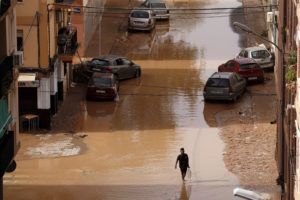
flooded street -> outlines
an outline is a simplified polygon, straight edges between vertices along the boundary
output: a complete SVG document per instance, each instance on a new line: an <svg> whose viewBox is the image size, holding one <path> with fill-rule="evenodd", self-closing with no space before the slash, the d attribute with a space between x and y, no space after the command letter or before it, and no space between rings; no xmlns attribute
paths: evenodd
<svg viewBox="0 0 300 200"><path fill-rule="evenodd" d="M142 74L140 78L122 81L120 85L119 101L111 102L85 101L85 87L76 89L76 98L67 100L81 113L62 117L60 122L53 124L64 128L56 128L50 133L38 135L23 134L22 147L17 157L18 166L15 172L4 177L4 199L58 200L63 199L88 200L97 199L161 199L192 200L201 199L226 200L235 199L232 194L233 188L245 186L247 181L241 182L240 176L234 173L234 159L228 155L230 142L222 131L229 129L228 125L239 126L235 122L225 123L224 119L230 115L221 111L233 110L251 104L248 93L236 103L205 103L202 95L205 82L211 74L217 70L218 65L234 57L241 47L240 36L231 29L231 19L228 11L220 17L190 14L182 15L172 15L169 21L159 21L153 33L127 33L122 46L114 46L111 50L106 49L107 53L124 54L142 67ZM167 1L169 7L184 8L238 7L243 5L235 0L217 1L219 0L201 1ZM184 147L189 156L192 173L192 179L182 183L179 169L175 170L174 166L180 147ZM265 85L251 86L249 90L255 93L262 91L273 93L273 81L267 81ZM262 119L260 124L269 124L269 118L265 120L263 114L258 114ZM255 182L250 182L255 186L260 185ZM272 78L272 74L266 74Z"/></svg>

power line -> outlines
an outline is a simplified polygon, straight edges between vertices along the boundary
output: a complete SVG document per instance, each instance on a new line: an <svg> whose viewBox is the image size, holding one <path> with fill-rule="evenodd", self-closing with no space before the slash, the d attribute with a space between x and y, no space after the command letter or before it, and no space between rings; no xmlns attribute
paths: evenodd
<svg viewBox="0 0 300 200"><path fill-rule="evenodd" d="M227 10L244 9L248 9L267 8L278 7L278 5L276 4L270 4L272 5L260 6L252 6L234 7L228 7L210 8L168 8L169 11L195 11L219 10ZM90 9L109 10L133 10L133 8L129 8L113 7L103 7L91 6L75 5L69 4L55 3L51 3L46 5L59 6L66 7L66 9L71 8L81 8ZM134 10L167 10L164 8L154 8L156 9L150 8L134 8Z"/></svg>

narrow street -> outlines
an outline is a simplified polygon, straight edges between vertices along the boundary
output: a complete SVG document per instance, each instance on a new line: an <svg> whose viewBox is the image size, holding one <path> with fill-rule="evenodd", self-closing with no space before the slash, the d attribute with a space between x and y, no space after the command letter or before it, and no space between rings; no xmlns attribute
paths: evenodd
<svg viewBox="0 0 300 200"><path fill-rule="evenodd" d="M248 87L247 91L236 103L220 102L205 103L202 95L205 82L212 73L216 71L219 65L234 57L245 44L243 40L244 36L235 32L230 25L233 20L242 20L242 15L231 16L227 14L217 17L188 14L184 15L172 15L169 21L159 21L153 33L126 33L122 25L112 24L110 28L118 27L118 32L114 35L118 40L110 36L106 38L105 29L101 35L103 41L101 51L104 54L124 55L141 66L143 74L140 78L122 81L120 86L119 101L111 102L85 101L86 86L79 84L72 89L58 114L53 118L53 131L37 134L21 134L22 147L17 156L18 167L15 172L4 177L4 199L52 200L57 199L71 200L92 199L174 199L187 200L202 199L225 200L236 199L232 193L234 188L241 187L265 194L271 199L279 199L280 190L276 184L277 172L274 158L276 126L269 123L275 119L275 89L273 72L265 73L265 84L253 84ZM191 0L187 1L166 1L170 8L192 8L241 7L242 3L235 0ZM192 173L192 179L182 184L179 169L175 170L174 166L180 147L184 147L189 156ZM99 51L99 39L93 40L85 56L92 57ZM111 21L103 17L103 27ZM99 37L99 32L94 37Z"/></svg>

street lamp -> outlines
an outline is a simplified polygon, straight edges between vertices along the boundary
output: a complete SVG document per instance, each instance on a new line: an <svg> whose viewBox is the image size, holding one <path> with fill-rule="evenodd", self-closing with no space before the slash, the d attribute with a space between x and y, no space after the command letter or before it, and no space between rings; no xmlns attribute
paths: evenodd
<svg viewBox="0 0 300 200"><path fill-rule="evenodd" d="M234 22L233 25L233 26L238 28L245 32L250 33L248 34L252 34L267 42L273 44L283 55L284 53L284 51L275 43L261 36L252 30L247 26L238 22Z"/></svg>
<svg viewBox="0 0 300 200"><path fill-rule="evenodd" d="M281 113L280 123L281 127L280 128L281 134L281 138L282 144L281 142L282 148L281 156L283 160L284 157L285 141L284 129L284 125L285 107L285 83L286 85L285 77L285 73L284 56L285 53L283 48L282 50L278 45L273 42L272 41L268 40L255 32L245 25L238 22L234 22L233 25L233 26L238 28L247 33L254 35L267 42L270 43L276 47L280 53L280 60L282 68L282 73L281 80L282 84L281 91L280 108L281 110L280 115ZM284 163L282 160L281 173L279 174L284 174L283 171L284 167Z"/></svg>

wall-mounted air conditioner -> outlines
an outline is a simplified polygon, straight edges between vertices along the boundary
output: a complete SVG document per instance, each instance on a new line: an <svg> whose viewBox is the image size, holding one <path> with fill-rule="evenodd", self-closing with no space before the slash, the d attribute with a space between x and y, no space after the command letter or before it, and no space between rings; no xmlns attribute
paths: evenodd
<svg viewBox="0 0 300 200"><path fill-rule="evenodd" d="M23 64L23 51L17 51L13 56L14 67L15 66L22 66Z"/></svg>

